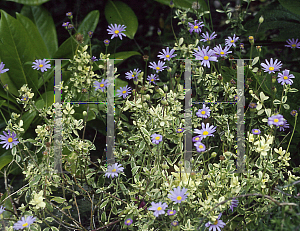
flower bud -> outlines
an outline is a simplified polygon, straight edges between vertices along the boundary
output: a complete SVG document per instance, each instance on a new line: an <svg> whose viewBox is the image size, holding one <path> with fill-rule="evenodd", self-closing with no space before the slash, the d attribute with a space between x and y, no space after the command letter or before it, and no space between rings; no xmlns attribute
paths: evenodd
<svg viewBox="0 0 300 231"><path fill-rule="evenodd" d="M168 67L167 68L167 72L171 72L172 70L172 68Z"/></svg>
<svg viewBox="0 0 300 231"><path fill-rule="evenodd" d="M249 40L250 44L252 44L253 46L254 42L254 37L253 36L249 36Z"/></svg>
<svg viewBox="0 0 300 231"><path fill-rule="evenodd" d="M5 84L3 87L5 91L8 91L9 90L8 85L9 84Z"/></svg>
<svg viewBox="0 0 300 231"><path fill-rule="evenodd" d="M272 89L276 94L277 90L275 86L273 86Z"/></svg>
<svg viewBox="0 0 300 231"><path fill-rule="evenodd" d="M160 37L161 34L161 31L158 27L157 33Z"/></svg>
<svg viewBox="0 0 300 231"><path fill-rule="evenodd" d="M169 5L172 9L174 6L174 4L172 0L171 0Z"/></svg>
<svg viewBox="0 0 300 231"><path fill-rule="evenodd" d="M148 55L144 55L143 57L144 61L148 61L149 60L149 56Z"/></svg>
<svg viewBox="0 0 300 231"><path fill-rule="evenodd" d="M164 161L162 165L162 168L165 169L169 169L169 167L166 161Z"/></svg>
<svg viewBox="0 0 300 231"><path fill-rule="evenodd" d="M276 75L273 75L272 78L272 83L275 83L276 81Z"/></svg>
<svg viewBox="0 0 300 231"><path fill-rule="evenodd" d="M167 94L168 91L168 86L165 84L164 83L163 89Z"/></svg>
<svg viewBox="0 0 300 231"><path fill-rule="evenodd" d="M217 156L217 153L215 152L214 151L211 155L213 158Z"/></svg>
<svg viewBox="0 0 300 231"><path fill-rule="evenodd" d="M260 16L259 21L260 24L263 23L264 19L263 16Z"/></svg>
<svg viewBox="0 0 300 231"><path fill-rule="evenodd" d="M219 157L221 161L222 161L226 158L222 155Z"/></svg>
<svg viewBox="0 0 300 231"><path fill-rule="evenodd" d="M252 94L253 94L253 90L249 90L249 93Z"/></svg>
<svg viewBox="0 0 300 231"><path fill-rule="evenodd" d="M164 105L168 105L168 103L166 99L164 97L161 101L162 104Z"/></svg>
<svg viewBox="0 0 300 231"><path fill-rule="evenodd" d="M179 161L178 164L178 166L182 167L183 165L183 161Z"/></svg>
<svg viewBox="0 0 300 231"><path fill-rule="evenodd" d="M143 97L147 100L150 100L150 96L151 95L147 94Z"/></svg>
<svg viewBox="0 0 300 231"><path fill-rule="evenodd" d="M261 51L261 47L263 46L256 46L256 48L260 53Z"/></svg>
<svg viewBox="0 0 300 231"><path fill-rule="evenodd" d="M193 164L195 161L193 157L190 159L191 164Z"/></svg>
<svg viewBox="0 0 300 231"><path fill-rule="evenodd" d="M83 116L87 116L87 112L85 111L83 111Z"/></svg>

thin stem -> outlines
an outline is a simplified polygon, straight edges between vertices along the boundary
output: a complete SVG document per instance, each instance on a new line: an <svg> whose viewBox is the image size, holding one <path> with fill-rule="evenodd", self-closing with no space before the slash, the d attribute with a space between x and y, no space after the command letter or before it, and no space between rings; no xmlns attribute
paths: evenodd
<svg viewBox="0 0 300 231"><path fill-rule="evenodd" d="M298 113L296 113L295 118L295 123L291 137L288 145L286 153L288 153L288 151L291 141L293 137L296 126L297 119Z"/></svg>

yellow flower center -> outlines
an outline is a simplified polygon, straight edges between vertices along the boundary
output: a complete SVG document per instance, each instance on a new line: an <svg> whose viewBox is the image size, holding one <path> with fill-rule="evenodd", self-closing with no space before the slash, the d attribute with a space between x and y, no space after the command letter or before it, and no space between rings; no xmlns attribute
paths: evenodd
<svg viewBox="0 0 300 231"><path fill-rule="evenodd" d="M214 223L214 225L217 225L218 224L218 220L217 219Z"/></svg>
<svg viewBox="0 0 300 231"><path fill-rule="evenodd" d="M112 172L116 172L116 169L113 169Z"/></svg>
<svg viewBox="0 0 300 231"><path fill-rule="evenodd" d="M131 76L134 77L134 75Z"/></svg>
<svg viewBox="0 0 300 231"><path fill-rule="evenodd" d="M119 30L117 30L116 29L115 34L118 34L119 32Z"/></svg>
<svg viewBox="0 0 300 231"><path fill-rule="evenodd" d="M205 111L202 111L201 114L204 115L205 113Z"/></svg>
<svg viewBox="0 0 300 231"><path fill-rule="evenodd" d="M295 47L296 47L296 44L293 44L290 46Z"/></svg>
<svg viewBox="0 0 300 231"><path fill-rule="evenodd" d="M203 134L204 135L208 135L209 134L208 131L204 131Z"/></svg>
<svg viewBox="0 0 300 231"><path fill-rule="evenodd" d="M100 87L104 87L104 84L100 84Z"/></svg>
<svg viewBox="0 0 300 231"><path fill-rule="evenodd" d="M27 222L22 225L24 227L28 226L28 223Z"/></svg>
<svg viewBox="0 0 300 231"><path fill-rule="evenodd" d="M183 198L181 196L177 196L177 200L181 200Z"/></svg>
<svg viewBox="0 0 300 231"><path fill-rule="evenodd" d="M234 40L231 40L231 43L234 43Z"/></svg>
<svg viewBox="0 0 300 231"><path fill-rule="evenodd" d="M283 77L285 80L289 78L286 76Z"/></svg>
<svg viewBox="0 0 300 231"><path fill-rule="evenodd" d="M274 67L269 67L269 70L272 71L274 70Z"/></svg>
<svg viewBox="0 0 300 231"><path fill-rule="evenodd" d="M132 221L128 220L125 222L129 223Z"/></svg>
<svg viewBox="0 0 300 231"><path fill-rule="evenodd" d="M276 122L280 121L278 119L274 119L274 122L278 123Z"/></svg>
<svg viewBox="0 0 300 231"><path fill-rule="evenodd" d="M208 60L210 58L208 56L204 56L204 60Z"/></svg>
<svg viewBox="0 0 300 231"><path fill-rule="evenodd" d="M154 81L153 77L151 80L152 81Z"/></svg>
<svg viewBox="0 0 300 231"><path fill-rule="evenodd" d="M170 214L173 214L173 211L170 211Z"/></svg>
<svg viewBox="0 0 300 231"><path fill-rule="evenodd" d="M160 70L160 67L156 67L157 70Z"/></svg>
<svg viewBox="0 0 300 231"><path fill-rule="evenodd" d="M199 148L202 149L203 147L203 145L200 145Z"/></svg>
<svg viewBox="0 0 300 231"><path fill-rule="evenodd" d="M249 39L252 40L253 40L253 36L249 36Z"/></svg>
<svg viewBox="0 0 300 231"><path fill-rule="evenodd" d="M255 130L256 133L258 133L258 130Z"/></svg>
<svg viewBox="0 0 300 231"><path fill-rule="evenodd" d="M219 53L223 55L225 53L222 51Z"/></svg>
<svg viewBox="0 0 300 231"><path fill-rule="evenodd" d="M158 212L159 211L163 209L160 207L157 208Z"/></svg>
<svg viewBox="0 0 300 231"><path fill-rule="evenodd" d="M8 142L10 143L14 141L13 140L10 136L10 138L8 138Z"/></svg>
<svg viewBox="0 0 300 231"><path fill-rule="evenodd" d="M194 26L194 29L198 29L198 26Z"/></svg>
<svg viewBox="0 0 300 231"><path fill-rule="evenodd" d="M182 131L182 129L178 129L178 132Z"/></svg>
<svg viewBox="0 0 300 231"><path fill-rule="evenodd" d="M41 64L40 63L39 67L43 67L45 65Z"/></svg>
<svg viewBox="0 0 300 231"><path fill-rule="evenodd" d="M24 102L26 100L28 99L25 97L23 97Z"/></svg>
<svg viewBox="0 0 300 231"><path fill-rule="evenodd" d="M159 136L154 139L158 140L160 139L160 138Z"/></svg>
<svg viewBox="0 0 300 231"><path fill-rule="evenodd" d="M199 140L199 137L198 137L196 138L195 139L195 140Z"/></svg>
<svg viewBox="0 0 300 231"><path fill-rule="evenodd" d="M166 58L169 58L170 56L171 55L166 55Z"/></svg>

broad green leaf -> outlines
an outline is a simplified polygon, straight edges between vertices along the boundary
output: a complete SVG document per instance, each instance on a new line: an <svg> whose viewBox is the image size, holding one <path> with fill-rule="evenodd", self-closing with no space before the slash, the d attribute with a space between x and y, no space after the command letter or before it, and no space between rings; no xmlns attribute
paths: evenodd
<svg viewBox="0 0 300 231"><path fill-rule="evenodd" d="M38 98L40 99L36 101L36 107L39 109L43 109L41 108L46 107L46 97L44 93L42 96L44 98ZM47 94L47 107L51 106L54 102L54 96L53 91L48 91Z"/></svg>
<svg viewBox="0 0 300 231"><path fill-rule="evenodd" d="M78 49L79 45L80 44L76 41L74 36L72 36L64 41L60 46L57 51L54 55L53 58L59 59L71 59L75 55L75 51Z"/></svg>
<svg viewBox="0 0 300 231"><path fill-rule="evenodd" d="M84 19L81 23L78 29L78 33L79 33L83 34L84 38L83 46L87 44L89 40L88 31L95 31L96 28L99 21L100 14L98 10L93 10L95 11L91 11Z"/></svg>
<svg viewBox="0 0 300 231"><path fill-rule="evenodd" d="M198 2L197 1L193 0L173 0L174 5L174 9L179 8L177 9L187 10L189 7L193 12L192 6L194 2ZM199 12L209 11L206 3L204 0L198 0L200 7ZM165 5L169 6L170 4L170 0L154 0ZM210 16L206 15L204 16L207 18Z"/></svg>
<svg viewBox="0 0 300 231"><path fill-rule="evenodd" d="M10 77L11 82L8 82L10 88L12 93L16 93L16 89L20 89L23 85L27 83L30 89L34 87L32 82L37 82L38 72L29 65L23 65L28 61L34 61L36 54L35 50L26 31L26 30L20 22L5 12L1 10L0 33L0 53L1 61L6 65L5 68L9 68L9 71L5 73ZM19 96L18 92L16 95ZM31 80L27 79L30 78Z"/></svg>
<svg viewBox="0 0 300 231"><path fill-rule="evenodd" d="M39 59L44 59L45 57L49 57L49 54L47 48L43 39L36 26L30 19L23 15L16 12L16 16L18 21L22 23L22 24L25 28L27 32L33 47L35 47L36 55L37 55L36 58Z"/></svg>
<svg viewBox="0 0 300 231"><path fill-rule="evenodd" d="M285 8L278 2L274 2L273 4L269 4L264 7L256 14L254 19L246 22L244 26L247 31L243 36L248 36L256 34L255 39L262 40L266 40L267 36L265 32L267 30L278 30L278 36L271 39L273 41L286 41L287 39L294 38L295 35L300 34L299 21L300 23L300 16L291 12ZM264 17L264 22L260 26L258 32L257 31L258 21L261 15Z"/></svg>
<svg viewBox="0 0 300 231"><path fill-rule="evenodd" d="M135 14L131 8L126 4L124 2L118 1L109 1L105 7L105 17L109 25L110 24L125 25L126 27L125 31L123 32L128 38L133 39L138 28L138 20Z"/></svg>
<svg viewBox="0 0 300 231"><path fill-rule="evenodd" d="M290 0L279 0L280 4L287 9L293 13L296 14L300 15L300 1Z"/></svg>
<svg viewBox="0 0 300 231"><path fill-rule="evenodd" d="M0 170L5 166L9 164L13 159L13 156L7 153L10 153L8 152L4 153L4 154L0 156Z"/></svg>
<svg viewBox="0 0 300 231"><path fill-rule="evenodd" d="M17 3L27 5L33 6L37 6L47 2L50 0L6 0L9 1L15 2Z"/></svg>
<svg viewBox="0 0 300 231"><path fill-rule="evenodd" d="M36 115L36 111L30 112L28 111L24 113L21 118L23 121L23 128L25 132L29 127L31 124L32 126L32 122Z"/></svg>
<svg viewBox="0 0 300 231"><path fill-rule="evenodd" d="M115 54L115 59L124 59L122 60L115 60L115 64L117 64L124 61L125 60L133 56L138 55L142 55L139 52L135 51L127 51L123 52L119 52L111 55L110 57L114 57Z"/></svg>
<svg viewBox="0 0 300 231"><path fill-rule="evenodd" d="M58 43L56 30L54 22L52 17L48 10L42 6L24 6L21 11L21 14L31 19L36 26L40 34L43 39L48 51L49 56L51 57L46 57L46 53L44 57L45 58L53 58L53 56L57 50L58 48Z"/></svg>

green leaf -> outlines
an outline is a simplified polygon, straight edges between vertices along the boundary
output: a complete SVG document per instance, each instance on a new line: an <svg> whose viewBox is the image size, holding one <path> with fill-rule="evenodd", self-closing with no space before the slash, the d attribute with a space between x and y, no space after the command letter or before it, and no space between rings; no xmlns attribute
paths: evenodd
<svg viewBox="0 0 300 231"><path fill-rule="evenodd" d="M184 10L190 9L193 10L192 7L193 2L197 2L198 1L192 0L173 0L174 5L174 9L176 8ZM203 0L198 0L200 7L199 12L201 13L205 11L208 11L208 8L206 2ZM170 4L170 0L154 0L165 5L169 6ZM210 16L206 15L204 16L207 18Z"/></svg>
<svg viewBox="0 0 300 231"><path fill-rule="evenodd" d="M21 11L21 14L31 19L36 26L47 48L49 56L51 57L46 57L46 53L43 58L52 58L58 48L58 43L56 30L54 22L52 17L48 10L42 6L24 6Z"/></svg>
<svg viewBox="0 0 300 231"><path fill-rule="evenodd" d="M84 38L83 45L85 45L87 44L89 40L88 31L95 31L96 28L99 21L100 14L98 10L93 10L95 11L91 11L84 19L81 23L78 29L78 33L79 33L83 34Z"/></svg>
<svg viewBox="0 0 300 231"><path fill-rule="evenodd" d="M124 2L118 1L114 1L116 2L109 1L105 7L105 17L109 25L110 24L118 24L125 25L126 27L125 31L123 32L128 38L133 39L138 28L138 20L135 14L131 8L126 4Z"/></svg>
<svg viewBox="0 0 300 231"><path fill-rule="evenodd" d="M108 199L102 203L99 207L99 209L101 209L107 205L110 200Z"/></svg>
<svg viewBox="0 0 300 231"><path fill-rule="evenodd" d="M65 206L67 207L63 207L62 210L67 209L71 209L73 207L71 206Z"/></svg>
<svg viewBox="0 0 300 231"><path fill-rule="evenodd" d="M132 137L131 137L127 140L131 141L135 141L140 139L140 136L134 136Z"/></svg>
<svg viewBox="0 0 300 231"><path fill-rule="evenodd" d="M115 60L115 64L116 64L120 63L129 58L136 55L140 55L141 57L141 54L139 52L135 51L126 51L124 52L119 52L111 55L110 57L115 57L115 59L124 59L122 60Z"/></svg>
<svg viewBox="0 0 300 231"><path fill-rule="evenodd" d="M0 170L5 166L9 164L13 159L13 157L10 153L9 155L10 152L5 152L4 154L0 156Z"/></svg>
<svg viewBox="0 0 300 231"><path fill-rule="evenodd" d="M53 58L58 59L69 59L73 58L73 57L75 53L76 49L78 49L79 45L77 41L76 41L74 36L72 36L64 41L60 46L57 51L54 55Z"/></svg>
<svg viewBox="0 0 300 231"><path fill-rule="evenodd" d="M150 135L148 131L143 127L141 127L141 129L144 135L145 135L149 137L150 137Z"/></svg>
<svg viewBox="0 0 300 231"><path fill-rule="evenodd" d="M1 60L5 64L5 68L9 68L9 71L5 73L9 76L10 81L7 83L9 87L9 91L15 95L19 96L17 89L20 89L23 85L27 83L30 88L34 88L33 83L37 82L38 76L38 72L32 69L31 65L24 65L25 62L30 61L34 61L36 54L35 50L26 31L26 30L20 22L5 12L1 10L0 33L0 54ZM27 77L28 75L31 80L31 82ZM5 82L2 83L5 84Z"/></svg>
<svg viewBox="0 0 300 231"><path fill-rule="evenodd" d="M49 1L50 0L6 0L9 1L15 2L17 3L27 5L36 6L40 5Z"/></svg>
<svg viewBox="0 0 300 231"><path fill-rule="evenodd" d="M291 0L279 0L280 4L287 9L293 13L300 15L300 3L299 1Z"/></svg>
<svg viewBox="0 0 300 231"><path fill-rule="evenodd" d="M50 200L53 201L54 201L58 203L62 203L67 199L59 197L55 197Z"/></svg>
<svg viewBox="0 0 300 231"><path fill-rule="evenodd" d="M274 105L279 104L281 104L281 101L276 99L276 100L273 101L273 103Z"/></svg>
<svg viewBox="0 0 300 231"><path fill-rule="evenodd" d="M255 39L261 40L265 40L267 37L266 30L278 30L277 36L271 39L273 41L286 41L286 40L294 37L295 35L300 34L299 21L300 23L300 16L291 12L285 8L278 2L274 2L274 3L267 5L260 10L255 16L254 20L248 20L244 26L247 31L243 36L248 36L256 34ZM257 27L260 16L264 16L264 22L260 26L258 33L257 31Z"/></svg>
<svg viewBox="0 0 300 231"><path fill-rule="evenodd" d="M28 111L24 113L21 118L23 121L23 127L24 131L26 131L32 123L32 122L36 115L36 111L30 112Z"/></svg>
<svg viewBox="0 0 300 231"><path fill-rule="evenodd" d="M44 59L45 57L49 57L49 54L47 48L43 39L36 26L30 19L23 15L16 12L16 16L18 21L24 26L32 44L35 48L36 54L36 58L39 59Z"/></svg>
<svg viewBox="0 0 300 231"><path fill-rule="evenodd" d="M37 105L35 106L39 109L43 109L41 108L46 107L46 97L44 93L42 96L44 98L39 98L39 100L37 100L35 104ZM54 96L53 91L48 91L47 94L47 107L48 107L54 103Z"/></svg>
<svg viewBox="0 0 300 231"><path fill-rule="evenodd" d="M41 178L41 175L37 175L33 177L33 178L29 183L30 187L31 187L38 183Z"/></svg>
<svg viewBox="0 0 300 231"><path fill-rule="evenodd" d="M138 171L140 167L141 166L136 166L132 168L132 174L133 176L136 175L136 174Z"/></svg>

